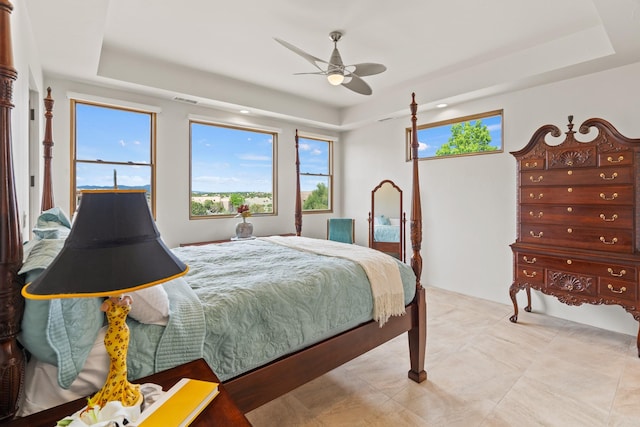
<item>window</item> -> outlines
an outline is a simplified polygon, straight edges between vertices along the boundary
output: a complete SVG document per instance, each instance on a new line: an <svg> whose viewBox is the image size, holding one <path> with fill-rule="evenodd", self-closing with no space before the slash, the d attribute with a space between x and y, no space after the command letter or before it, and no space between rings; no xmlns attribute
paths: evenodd
<svg viewBox="0 0 640 427"><path fill-rule="evenodd" d="M106 189L116 187L122 189L145 189L152 212L155 212L155 133L156 113L100 104L90 103L71 99L72 115L72 148L73 166L71 174L71 212L75 212L82 189Z"/></svg>
<svg viewBox="0 0 640 427"><path fill-rule="evenodd" d="M326 212L332 210L332 140L300 136L298 137L298 147L300 166L300 187L303 212Z"/></svg>
<svg viewBox="0 0 640 427"><path fill-rule="evenodd" d="M456 156L477 154L498 153L503 152L502 135L502 110L488 112L424 125L417 126L418 146L418 159L446 158ZM409 127L406 132L407 140L407 160L411 159L411 131Z"/></svg>
<svg viewBox="0 0 640 427"><path fill-rule="evenodd" d="M191 166L191 201L190 218L203 218L236 216L239 205L248 205L251 214L276 214L275 181L277 132L192 121L190 125Z"/></svg>

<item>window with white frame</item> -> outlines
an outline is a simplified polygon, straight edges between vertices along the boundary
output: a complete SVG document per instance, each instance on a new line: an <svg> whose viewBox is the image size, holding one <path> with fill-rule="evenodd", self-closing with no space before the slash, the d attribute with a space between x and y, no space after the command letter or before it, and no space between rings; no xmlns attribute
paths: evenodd
<svg viewBox="0 0 640 427"><path fill-rule="evenodd" d="M252 215L276 214L276 163L277 131L210 123L191 119L190 124L191 170L190 195L190 219L235 216L240 205L247 205Z"/></svg>

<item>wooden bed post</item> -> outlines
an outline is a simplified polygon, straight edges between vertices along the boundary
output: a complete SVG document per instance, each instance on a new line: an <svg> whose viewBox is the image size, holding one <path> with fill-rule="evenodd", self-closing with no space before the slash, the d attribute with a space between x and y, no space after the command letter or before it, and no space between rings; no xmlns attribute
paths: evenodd
<svg viewBox="0 0 640 427"><path fill-rule="evenodd" d="M296 236L301 236L302 224L302 207L301 203L300 182L300 172L299 149L299 140L298 131L296 128L295 139L295 145L296 157L295 161L296 167L296 188L295 217L295 222Z"/></svg>
<svg viewBox="0 0 640 427"><path fill-rule="evenodd" d="M420 253L422 238L422 218L419 179L417 124L417 104L415 100L415 93L412 93L412 103L410 104L412 128L412 139L411 143L413 172L412 187L412 195L410 225L411 240L412 246L411 266L416 276L416 294L414 298L418 312L411 330L408 331L409 346L410 352L411 369L408 373L409 378L417 382L425 381L427 376L424 366L426 347L426 302L425 291L421 284L422 258Z"/></svg>
<svg viewBox="0 0 640 427"><path fill-rule="evenodd" d="M44 150L44 170L43 191L41 205L41 211L45 211L54 207L54 201L53 197L51 164L52 158L52 148L54 144L52 137L52 109L54 104L54 100L51 96L51 88L47 87L47 96L44 100L45 110L45 133L43 142Z"/></svg>
<svg viewBox="0 0 640 427"><path fill-rule="evenodd" d="M8 0L0 0L0 165L0 330L0 420L11 418L17 410L17 402L21 389L25 363L25 357L16 340L24 307L24 301L20 294L22 285L17 274L22 264L23 253L13 168L11 130L11 118L13 82L17 79L17 72L14 67L11 40L10 15L14 6Z"/></svg>

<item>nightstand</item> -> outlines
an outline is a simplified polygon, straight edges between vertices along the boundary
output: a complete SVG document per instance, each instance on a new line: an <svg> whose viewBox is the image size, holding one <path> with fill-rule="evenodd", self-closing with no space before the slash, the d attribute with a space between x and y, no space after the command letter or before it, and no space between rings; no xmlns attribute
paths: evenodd
<svg viewBox="0 0 640 427"><path fill-rule="evenodd" d="M251 426L244 414L239 410L222 384L219 387L220 392L208 406L199 415L190 426L194 427L229 426ZM165 391L171 387L181 379L186 377L191 378L216 382L221 382L203 359L199 359L180 366L134 381L136 383L153 383L162 386ZM23 418L18 418L2 426L16 427L20 426L37 427L42 426L50 427L55 425L57 421L77 411L86 405L86 399L78 399Z"/></svg>

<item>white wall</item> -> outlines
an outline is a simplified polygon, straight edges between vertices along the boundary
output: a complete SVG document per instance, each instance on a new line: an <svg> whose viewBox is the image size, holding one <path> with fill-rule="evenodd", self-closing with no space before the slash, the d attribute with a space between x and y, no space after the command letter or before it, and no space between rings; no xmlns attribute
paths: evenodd
<svg viewBox="0 0 640 427"><path fill-rule="evenodd" d="M421 161L419 166L423 214L423 239L421 255L425 259L421 283L512 305L507 291L512 281L512 255L508 245L514 242L516 235L516 164L509 152L523 148L536 129L545 124L555 124L566 132L567 116L574 115L577 126L589 117L600 117L609 120L624 136L640 139L640 62L622 68L539 87L419 114L418 125L504 108L504 153ZM405 162L405 128L410 126L410 94L401 94L407 101L407 118L386 121L343 135L342 152L337 153L346 159L344 194L348 196L344 205L344 215L366 218L370 203L370 190L383 179L391 179L404 190L406 210L410 204L411 164ZM638 323L619 306L591 306L569 307L534 291L533 304L534 311L635 335L638 329ZM524 312L525 292L519 292L518 297L520 307L519 322L525 324L532 314ZM358 243L366 244L366 221L359 220L356 234ZM420 94L416 93L416 101L420 104Z"/></svg>

